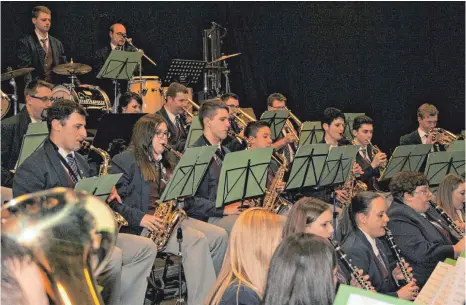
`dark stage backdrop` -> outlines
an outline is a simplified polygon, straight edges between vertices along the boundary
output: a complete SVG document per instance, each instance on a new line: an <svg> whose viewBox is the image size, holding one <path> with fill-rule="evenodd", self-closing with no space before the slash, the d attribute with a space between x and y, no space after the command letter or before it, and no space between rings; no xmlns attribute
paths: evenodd
<svg viewBox="0 0 466 305"><path fill-rule="evenodd" d="M137 46L141 48L159 64L155 68L144 62L144 74L163 76L172 58L202 59L202 30L210 27L213 20L229 29L221 51L226 54L240 52L244 54L228 61L231 73L231 90L240 95L242 106L253 107L258 117L265 108L266 97L273 92L281 92L288 97L289 107L301 120L319 120L325 107L334 106L346 112L364 112L375 120L375 134L373 142L386 151L397 146L400 136L417 128L416 108L427 99L440 109L439 126L457 132L464 128L465 46L465 24L464 3L458 2L235 2L1 2L2 72L9 65L16 66L15 43L20 36L32 29L30 12L34 5L47 5L52 11L52 34L64 43L67 57L81 63L88 63L95 49L108 42L107 28L114 21L121 21L126 24L129 35ZM84 78L83 82L92 84L93 80Z"/></svg>

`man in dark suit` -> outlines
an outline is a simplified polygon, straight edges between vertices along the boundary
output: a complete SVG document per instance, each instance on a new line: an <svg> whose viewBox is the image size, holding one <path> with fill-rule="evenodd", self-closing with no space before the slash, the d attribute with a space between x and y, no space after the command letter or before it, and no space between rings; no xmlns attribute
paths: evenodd
<svg viewBox="0 0 466 305"><path fill-rule="evenodd" d="M193 147L210 146L218 146L202 181L194 197L187 198L185 210L190 217L194 218L214 224L223 228L229 233L240 212L239 208L240 204L239 202L232 203L222 208L216 208L216 200L218 184L221 168L225 155L229 150L221 145L221 141L226 137L230 126L229 119L229 108L223 102L207 101L201 105L199 112L199 117L203 130L203 134L193 145Z"/></svg>
<svg viewBox="0 0 466 305"><path fill-rule="evenodd" d="M42 121L41 115L43 110L51 106L52 91L53 85L42 80L35 79L26 84L25 93L26 106L16 115L1 121L1 185L10 188L12 187L13 177L14 175L12 171L15 167L16 163L18 159L24 136L27 131L29 123Z"/></svg>
<svg viewBox="0 0 466 305"><path fill-rule="evenodd" d="M132 46L126 43L126 39L125 38L127 34L124 24L116 23L111 26L109 30L110 43L99 49L95 52L93 60L93 72L96 77L104 65L107 58L110 55L111 51L116 50L128 52L136 52L137 50ZM115 87L113 82L109 79L96 79L95 81L98 86L108 95L113 105L115 93ZM125 93L127 90L127 81L118 81L118 89L117 93ZM137 67L134 73L137 74L139 73L139 68Z"/></svg>
<svg viewBox="0 0 466 305"><path fill-rule="evenodd" d="M44 145L31 155L17 170L13 183L13 192L15 197L25 194L57 187L64 187L73 188L80 179L93 176L84 157L76 152L80 149L82 140L86 137L85 122L86 111L79 105L72 101L62 100L54 103L47 111L47 123L49 130L49 136ZM147 285L147 280L157 253L157 249L154 243L149 239L142 237L119 233L116 246L112 254L112 259L104 272L98 277L97 282L104 287L102 294L105 304L120 304L120 297L122 304L143 304ZM114 193L107 200L119 199L118 194Z"/></svg>
<svg viewBox="0 0 466 305"><path fill-rule="evenodd" d="M241 128L238 123L235 119L234 113L237 113L239 106L239 99L237 95L233 93L229 93L222 95L220 99L229 107L230 113L230 128L234 133L240 137L244 137L244 132ZM222 141L222 145L228 148L232 152L244 150L247 146L246 141L240 138L228 134L226 138Z"/></svg>
<svg viewBox="0 0 466 305"><path fill-rule="evenodd" d="M187 105L188 101L188 88L181 84L177 83L171 83L166 92L166 104L156 113L163 117L167 123L168 131L169 129L171 135L169 139L169 143L177 152L184 152L186 140L188 134L187 121L184 115L185 111L184 109Z"/></svg>
<svg viewBox="0 0 466 305"><path fill-rule="evenodd" d="M31 67L36 69L29 74L25 76L25 82L29 81L33 78L38 77L43 80L56 84L59 83L59 77L53 74L53 68L56 66L65 62L64 57L64 48L61 42L54 37L48 34L51 26L51 12L46 6L35 6L32 12L32 22L36 28L34 32L20 39L17 46L18 51L17 55L19 68Z"/></svg>
<svg viewBox="0 0 466 305"><path fill-rule="evenodd" d="M361 181L364 182L368 186L368 190L374 190L374 186L377 182L375 179L380 176L380 166L387 162L387 158L386 154L379 152L373 156L373 146L370 145L373 134L373 122L370 117L363 115L355 118L353 122L353 129L354 141L356 145L360 145L360 150L356 156L356 160L364 172L361 176Z"/></svg>
<svg viewBox="0 0 466 305"><path fill-rule="evenodd" d="M431 104L425 103L420 106L417 111L417 118L419 125L418 129L410 133L400 137L400 145L425 144L432 144L432 135L428 132L437 126L438 118L438 111L436 107Z"/></svg>
<svg viewBox="0 0 466 305"><path fill-rule="evenodd" d="M400 250L402 255L413 269L414 276L417 281L417 285L421 288L427 281L439 261L443 261L447 258L457 258L465 249L465 238L453 245L448 233L439 225L434 221L430 221L426 214L430 207L429 201L432 194L429 189L428 181L422 173L412 172L399 172L391 179L389 187L394 199L387 213L390 218L388 225L393 234L395 242Z"/></svg>

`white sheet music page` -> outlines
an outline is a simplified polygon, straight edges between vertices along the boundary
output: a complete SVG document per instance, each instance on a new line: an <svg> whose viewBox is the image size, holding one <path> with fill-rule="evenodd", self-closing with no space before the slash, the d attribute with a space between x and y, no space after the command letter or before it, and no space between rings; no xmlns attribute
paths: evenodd
<svg viewBox="0 0 466 305"><path fill-rule="evenodd" d="M447 296L447 300L446 305L464 305L466 299L465 292L465 259L462 257L458 257L454 272L454 273L451 277L450 283L451 287L450 292Z"/></svg>
<svg viewBox="0 0 466 305"><path fill-rule="evenodd" d="M443 287L448 284L449 274L452 274L455 267L442 262L439 262L431 275L414 302L415 304L426 305L433 305L435 300L436 300L437 296Z"/></svg>

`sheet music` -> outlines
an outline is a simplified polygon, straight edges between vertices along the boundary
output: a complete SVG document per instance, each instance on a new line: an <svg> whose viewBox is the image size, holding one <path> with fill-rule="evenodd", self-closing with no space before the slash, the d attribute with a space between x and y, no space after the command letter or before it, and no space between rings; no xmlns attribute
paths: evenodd
<svg viewBox="0 0 466 305"><path fill-rule="evenodd" d="M455 267L442 262L439 262L431 275L414 302L415 304L426 305L433 305L439 294L441 290L444 286L448 284L449 278L449 274L451 274ZM438 300L442 300L440 297Z"/></svg>
<svg viewBox="0 0 466 305"><path fill-rule="evenodd" d="M466 297L465 296L465 258L461 257L458 257L454 272L451 276L450 285L451 288L447 296L446 301L447 299L446 305L464 305Z"/></svg>

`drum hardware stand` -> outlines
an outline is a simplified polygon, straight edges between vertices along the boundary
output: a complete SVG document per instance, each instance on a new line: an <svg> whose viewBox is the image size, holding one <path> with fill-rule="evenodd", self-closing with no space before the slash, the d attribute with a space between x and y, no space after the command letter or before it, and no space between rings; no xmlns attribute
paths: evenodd
<svg viewBox="0 0 466 305"><path fill-rule="evenodd" d="M14 115L18 114L17 113L18 105L17 100L18 102L17 90L17 86L15 80L15 78L11 78L9 83L13 88L13 95L11 95L11 98L13 101Z"/></svg>
<svg viewBox="0 0 466 305"><path fill-rule="evenodd" d="M225 92L223 93L228 93L232 92L230 90L229 78L229 75L231 71L228 68L228 66L225 60L224 62L224 66L225 70L221 73L224 75L225 79Z"/></svg>

